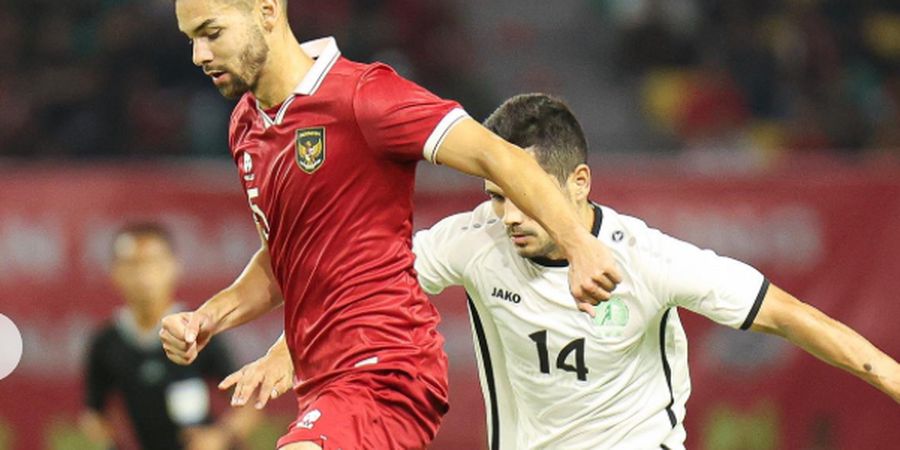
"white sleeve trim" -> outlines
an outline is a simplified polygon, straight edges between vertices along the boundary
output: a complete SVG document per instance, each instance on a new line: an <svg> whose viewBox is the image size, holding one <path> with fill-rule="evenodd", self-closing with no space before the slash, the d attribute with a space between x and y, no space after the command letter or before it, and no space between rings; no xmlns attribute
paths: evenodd
<svg viewBox="0 0 900 450"><path fill-rule="evenodd" d="M470 116L462 109L460 108L455 108L447 113L434 129L426 141L424 146L423 153L425 159L436 164L436 157L439 149L450 130L461 120Z"/></svg>

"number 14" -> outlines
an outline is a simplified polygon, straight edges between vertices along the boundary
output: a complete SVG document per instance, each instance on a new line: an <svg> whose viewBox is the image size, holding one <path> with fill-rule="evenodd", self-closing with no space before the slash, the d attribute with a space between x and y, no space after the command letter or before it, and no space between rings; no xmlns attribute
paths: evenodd
<svg viewBox="0 0 900 450"><path fill-rule="evenodd" d="M565 371L577 373L576 374L579 381L586 381L586 376L589 371L585 364L584 350L585 344L585 338L579 338L570 342L564 347L560 351L556 360L556 367ZM547 330L542 330L528 335L536 344L537 348L540 368L541 373L550 374L549 359L549 354L547 346ZM575 354L575 365L568 364L566 361L574 350Z"/></svg>

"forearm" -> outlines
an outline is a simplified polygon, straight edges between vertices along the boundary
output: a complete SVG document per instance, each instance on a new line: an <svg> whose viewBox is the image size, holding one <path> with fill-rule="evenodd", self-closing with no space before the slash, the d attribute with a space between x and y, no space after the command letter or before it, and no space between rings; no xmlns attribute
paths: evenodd
<svg viewBox="0 0 900 450"><path fill-rule="evenodd" d="M216 294L201 306L198 311L211 317L216 334L255 319L282 304L283 300L279 287L271 270L269 255L265 248L261 248L251 259L244 270L230 286Z"/></svg>
<svg viewBox="0 0 900 450"><path fill-rule="evenodd" d="M791 313L782 315L778 323L771 327L764 324L754 324L753 329L757 331L763 331L781 336L830 365L836 366L853 374L895 398L900 389L900 365L892 358L877 348L860 334L843 324L829 317L817 309L791 297Z"/></svg>
<svg viewBox="0 0 900 450"><path fill-rule="evenodd" d="M440 163L472 175L490 180L499 186L510 200L514 203L527 215L537 220L566 253L580 244L588 233L579 220L571 202L566 199L559 186L553 183L550 176L542 169L533 157L521 149L499 138L473 121L466 121L457 125L450 133L438 152L437 157ZM475 153L469 149L479 149Z"/></svg>
<svg viewBox="0 0 900 450"><path fill-rule="evenodd" d="M576 213L569 200L565 198L561 190L531 156L520 150L513 148L506 151L494 152L488 155L493 158L485 168L487 178L502 188L510 200L522 209L525 214L536 219L566 254L581 242L576 238L587 236L587 230L579 220Z"/></svg>

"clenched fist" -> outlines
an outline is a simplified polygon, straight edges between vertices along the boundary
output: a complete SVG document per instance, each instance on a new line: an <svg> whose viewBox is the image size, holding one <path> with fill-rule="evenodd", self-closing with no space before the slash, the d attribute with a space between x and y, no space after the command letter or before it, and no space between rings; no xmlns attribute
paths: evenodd
<svg viewBox="0 0 900 450"><path fill-rule="evenodd" d="M196 359L200 351L207 345L213 334L212 321L206 314L198 312L183 312L165 316L161 322L162 327L159 334L161 339L163 348L168 358L179 365L189 365Z"/></svg>

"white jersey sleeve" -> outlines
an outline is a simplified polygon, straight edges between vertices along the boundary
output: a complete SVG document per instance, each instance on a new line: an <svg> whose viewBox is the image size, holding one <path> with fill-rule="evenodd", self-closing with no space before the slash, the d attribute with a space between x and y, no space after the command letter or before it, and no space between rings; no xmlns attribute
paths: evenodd
<svg viewBox="0 0 900 450"><path fill-rule="evenodd" d="M485 233L486 226L497 221L490 209L489 203L484 203L471 212L461 213L445 218L430 228L417 232L413 239L413 251L416 257L415 267L420 285L426 293L433 295L440 293L449 286L464 285L466 268L483 249L493 243Z"/></svg>
<svg viewBox="0 0 900 450"><path fill-rule="evenodd" d="M703 315L720 324L734 328L747 329L752 324L770 284L759 271L745 263L719 255L710 250L703 250L689 243L676 239L654 229L645 228L642 253L645 259L651 259L650 270L643 271L644 280L649 283L659 299L668 306L679 306Z"/></svg>

